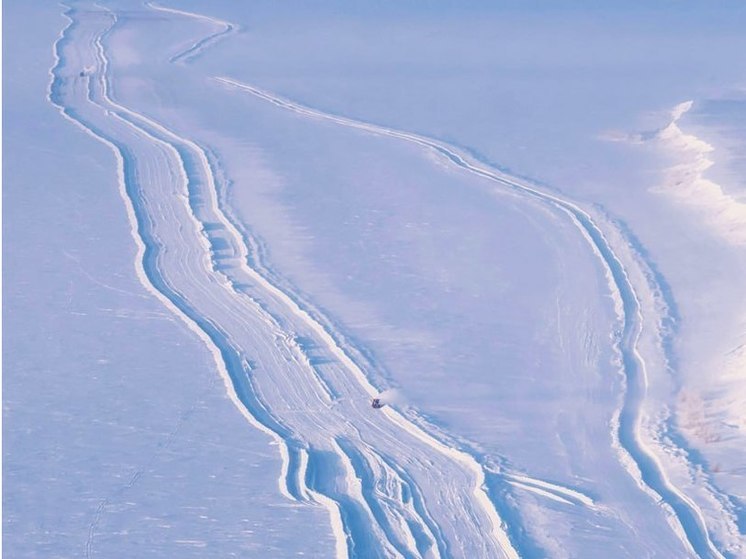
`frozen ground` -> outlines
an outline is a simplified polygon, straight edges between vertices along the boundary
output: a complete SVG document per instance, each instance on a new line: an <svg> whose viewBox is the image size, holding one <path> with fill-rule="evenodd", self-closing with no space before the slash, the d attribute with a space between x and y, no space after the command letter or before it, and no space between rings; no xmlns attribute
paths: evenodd
<svg viewBox="0 0 746 559"><path fill-rule="evenodd" d="M678 12L635 4L607 13L568 5L528 11L512 3L464 10L454 5L321 6L192 2L147 5L124 1L44 8L15 5L6 11L6 44L5 157L4 550L14 556L215 556L248 555L342 557L740 557L745 551L744 291L743 78L733 60L742 45L743 9L728 5L699 10L684 3ZM382 390L387 406L376 412L368 401Z"/></svg>

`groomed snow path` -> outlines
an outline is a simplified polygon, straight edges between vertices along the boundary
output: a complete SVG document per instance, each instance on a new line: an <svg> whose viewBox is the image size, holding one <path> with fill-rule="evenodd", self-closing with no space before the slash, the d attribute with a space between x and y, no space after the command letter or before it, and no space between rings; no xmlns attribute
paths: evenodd
<svg viewBox="0 0 746 559"><path fill-rule="evenodd" d="M284 461L278 482L280 492L291 500L326 509L336 540L336 557L519 557L499 513L500 504L487 495L484 469L473 455L430 433L391 407L373 411L369 399L377 393L364 371L318 320L253 267L248 240L220 210L211 160L199 145L140 113L119 104L112 98L106 36L117 23L116 14L97 7L68 10L69 24L55 46L56 61L49 98L68 119L111 148L118 162L121 193L128 210L134 238L139 247L138 272L143 284L203 339L213 354L229 395L249 422L275 439ZM622 461L645 493L658 502L688 553L701 557L724 557L712 541L699 506L673 484L640 429L648 382L647 364L640 350L646 302L639 294L651 286L637 285L625 259L614 248L596 218L578 205L481 164L459 150L432 139L316 111L246 84L220 77L218 82L306 118L324 120L364 132L415 144L442 157L447 164L541 203L573 222L596 255L607 276L619 317L618 347L626 389L612 437ZM229 23L202 17L218 30L170 60L182 64L234 29ZM86 557L94 554L95 525L86 546ZM152 5L151 9L182 15L194 15Z"/></svg>
<svg viewBox="0 0 746 559"><path fill-rule="evenodd" d="M372 410L369 399L376 392L357 365L335 343L331 336L291 299L248 266L247 251L239 234L218 208L212 174L206 154L193 142L114 102L110 97L104 36L116 23L116 15L97 8L68 10L70 22L57 44L50 99L64 115L112 149L119 163L120 184L140 251L139 275L146 286L205 340L212 350L229 392L248 420L277 439L285 461L278 486L288 498L327 508L337 540L336 557L518 557L484 488L484 471L473 457L433 437L392 409ZM93 533L86 551L93 555Z"/></svg>

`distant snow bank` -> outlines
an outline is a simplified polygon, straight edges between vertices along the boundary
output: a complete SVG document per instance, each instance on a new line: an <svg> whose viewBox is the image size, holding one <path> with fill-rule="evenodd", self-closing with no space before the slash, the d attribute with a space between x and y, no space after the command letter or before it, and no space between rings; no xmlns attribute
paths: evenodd
<svg viewBox="0 0 746 559"><path fill-rule="evenodd" d="M687 205L700 216L702 220L728 242L740 246L746 246L746 204L725 192L722 186L707 178L704 173L715 163L709 156L715 151L713 146L694 135L685 133L679 126L679 121L695 104L691 100L678 104L671 112L672 121L651 138L680 161L668 169L665 173L663 183L653 190L673 197L679 203Z"/></svg>
<svg viewBox="0 0 746 559"><path fill-rule="evenodd" d="M746 203L725 191L721 185L705 177L707 170L715 164L714 157L715 147L693 134L688 134L680 128L679 121L694 105L693 101L687 101L676 106L671 112L672 121L651 138L662 148L670 152L679 161L665 172L663 184L653 190L673 197L678 202L686 205L724 240L740 249L746 246ZM685 430L689 436L700 443L709 445L718 444L727 446L736 432L740 442L746 433L746 320L745 315L736 330L739 334L726 334L732 347L727 353L714 356L707 373L711 380L709 388L703 395L704 402L678 402Z"/></svg>

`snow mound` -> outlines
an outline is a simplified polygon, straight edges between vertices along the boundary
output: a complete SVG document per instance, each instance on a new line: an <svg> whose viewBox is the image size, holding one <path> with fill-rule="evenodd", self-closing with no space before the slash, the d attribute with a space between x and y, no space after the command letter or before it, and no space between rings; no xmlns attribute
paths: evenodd
<svg viewBox="0 0 746 559"><path fill-rule="evenodd" d="M715 151L713 146L694 135L685 133L679 126L679 120L694 106L691 100L679 104L671 111L672 121L654 135L654 141L671 154L677 162L665 172L663 183L654 190L669 196L679 203L687 206L724 239L735 245L746 245L746 205L727 193L722 186L707 178L705 173L714 163L711 154Z"/></svg>

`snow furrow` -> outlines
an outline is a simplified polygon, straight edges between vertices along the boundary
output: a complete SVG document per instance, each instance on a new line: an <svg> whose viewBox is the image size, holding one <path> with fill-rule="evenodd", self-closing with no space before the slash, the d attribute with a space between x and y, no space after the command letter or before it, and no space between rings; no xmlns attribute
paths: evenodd
<svg viewBox="0 0 746 559"><path fill-rule="evenodd" d="M683 543L701 558L723 558L722 554L712 542L702 513L697 504L676 487L667 476L663 465L641 435L642 409L646 399L648 372L639 348L643 327L657 328L657 324L644 323L641 303L628 271L599 224L589 213L573 202L478 162L472 157L446 144L430 138L316 110L288 100L251 85L224 77L215 77L216 81L304 117L333 123L366 133L393 138L412 143L440 155L449 163L463 170L545 203L566 215L579 230L597 256L607 276L610 290L616 301L621 330L617 336L617 348L621 357L625 388L618 416L618 426L612 436L617 441L622 462L646 491L652 494L673 517L676 531L682 539Z"/></svg>
<svg viewBox="0 0 746 559"><path fill-rule="evenodd" d="M433 556L430 551L435 541L423 518L412 508L407 495L412 491L408 484L393 470L385 465L378 456L363 447L359 443L340 438L336 441L340 451L344 453L355 476L359 479L361 495L378 524L386 535L387 539L397 550L402 557ZM415 536L416 531L420 536Z"/></svg>
<svg viewBox="0 0 746 559"><path fill-rule="evenodd" d="M517 557L493 505L484 491L484 472L472 457L437 440L394 410L372 411L368 396L377 393L358 364L343 351L328 332L286 294L254 270L240 234L220 211L214 179L206 154L196 143L177 135L159 123L110 99L112 75L105 40L110 29L119 23L115 15L95 9L66 11L71 22L56 44L57 60L53 68L49 99L65 117L111 149L117 161L120 189L138 247L137 273L144 286L187 324L210 348L233 403L251 423L269 435L280 448L283 463L279 481L280 490L287 498L320 504L328 511L336 544L336 557L365 556L377 549L384 557L401 555L389 541L412 542L411 526L421 526L423 532L439 534L439 548L452 550L452 556ZM349 455L341 450L337 440L360 441L364 439L419 494L417 507L372 492L365 498ZM411 523L390 522L384 530L370 510L371 500L392 519L410 518ZM324 356L319 365L311 362L298 339L309 339ZM234 253L227 259L215 239L219 233ZM249 296L236 286L251 284L257 295ZM422 557L419 549L409 547L407 556Z"/></svg>
<svg viewBox="0 0 746 559"><path fill-rule="evenodd" d="M196 42L190 47L169 58L169 62L174 63L187 63L198 57L206 49L212 46L235 30L235 26L228 22L199 14L158 5L152 2L145 4L152 9L166 13L173 14L198 20L220 28L220 30L201 39Z"/></svg>
<svg viewBox="0 0 746 559"><path fill-rule="evenodd" d="M75 93L88 99L87 84L75 78L79 71L86 72L92 62L62 53L71 46L71 36L79 26L72 8L66 7L67 11L63 15L69 20L53 47L54 63L50 71L50 85L47 97L50 103L57 108L62 116L87 134L109 147L115 158L119 192L127 213L131 235L136 246L135 271L142 286L175 315L179 317L189 329L201 339L212 355L218 372L223 381L226 392L233 403L249 423L272 438L279 447L283 463L283 471L287 470L287 453L286 440L279 430L266 425L255 413L255 408L242 403L242 398L252 394L239 394L239 384L233 382L224 353L214 340L213 333L195 317L189 308L182 306L179 298L169 292L153 272L156 268L154 254L158 249L147 236L148 219L140 213L136 203L138 196L128 179L129 164L124 147L109 138L94 126L83 119L73 105L67 103L68 89L73 88L78 89ZM95 528L105 508L103 503L95 512L85 544L85 557L92 557ZM289 499L293 498L284 485L280 477L279 491ZM71 72L69 66L75 67ZM81 92L82 87L87 91Z"/></svg>
<svg viewBox="0 0 746 559"><path fill-rule="evenodd" d="M502 475L508 482L518 484L522 487L531 490L535 488L554 495L566 503L581 505L593 510L600 510L599 506L592 498L578 490L523 475L506 473Z"/></svg>

